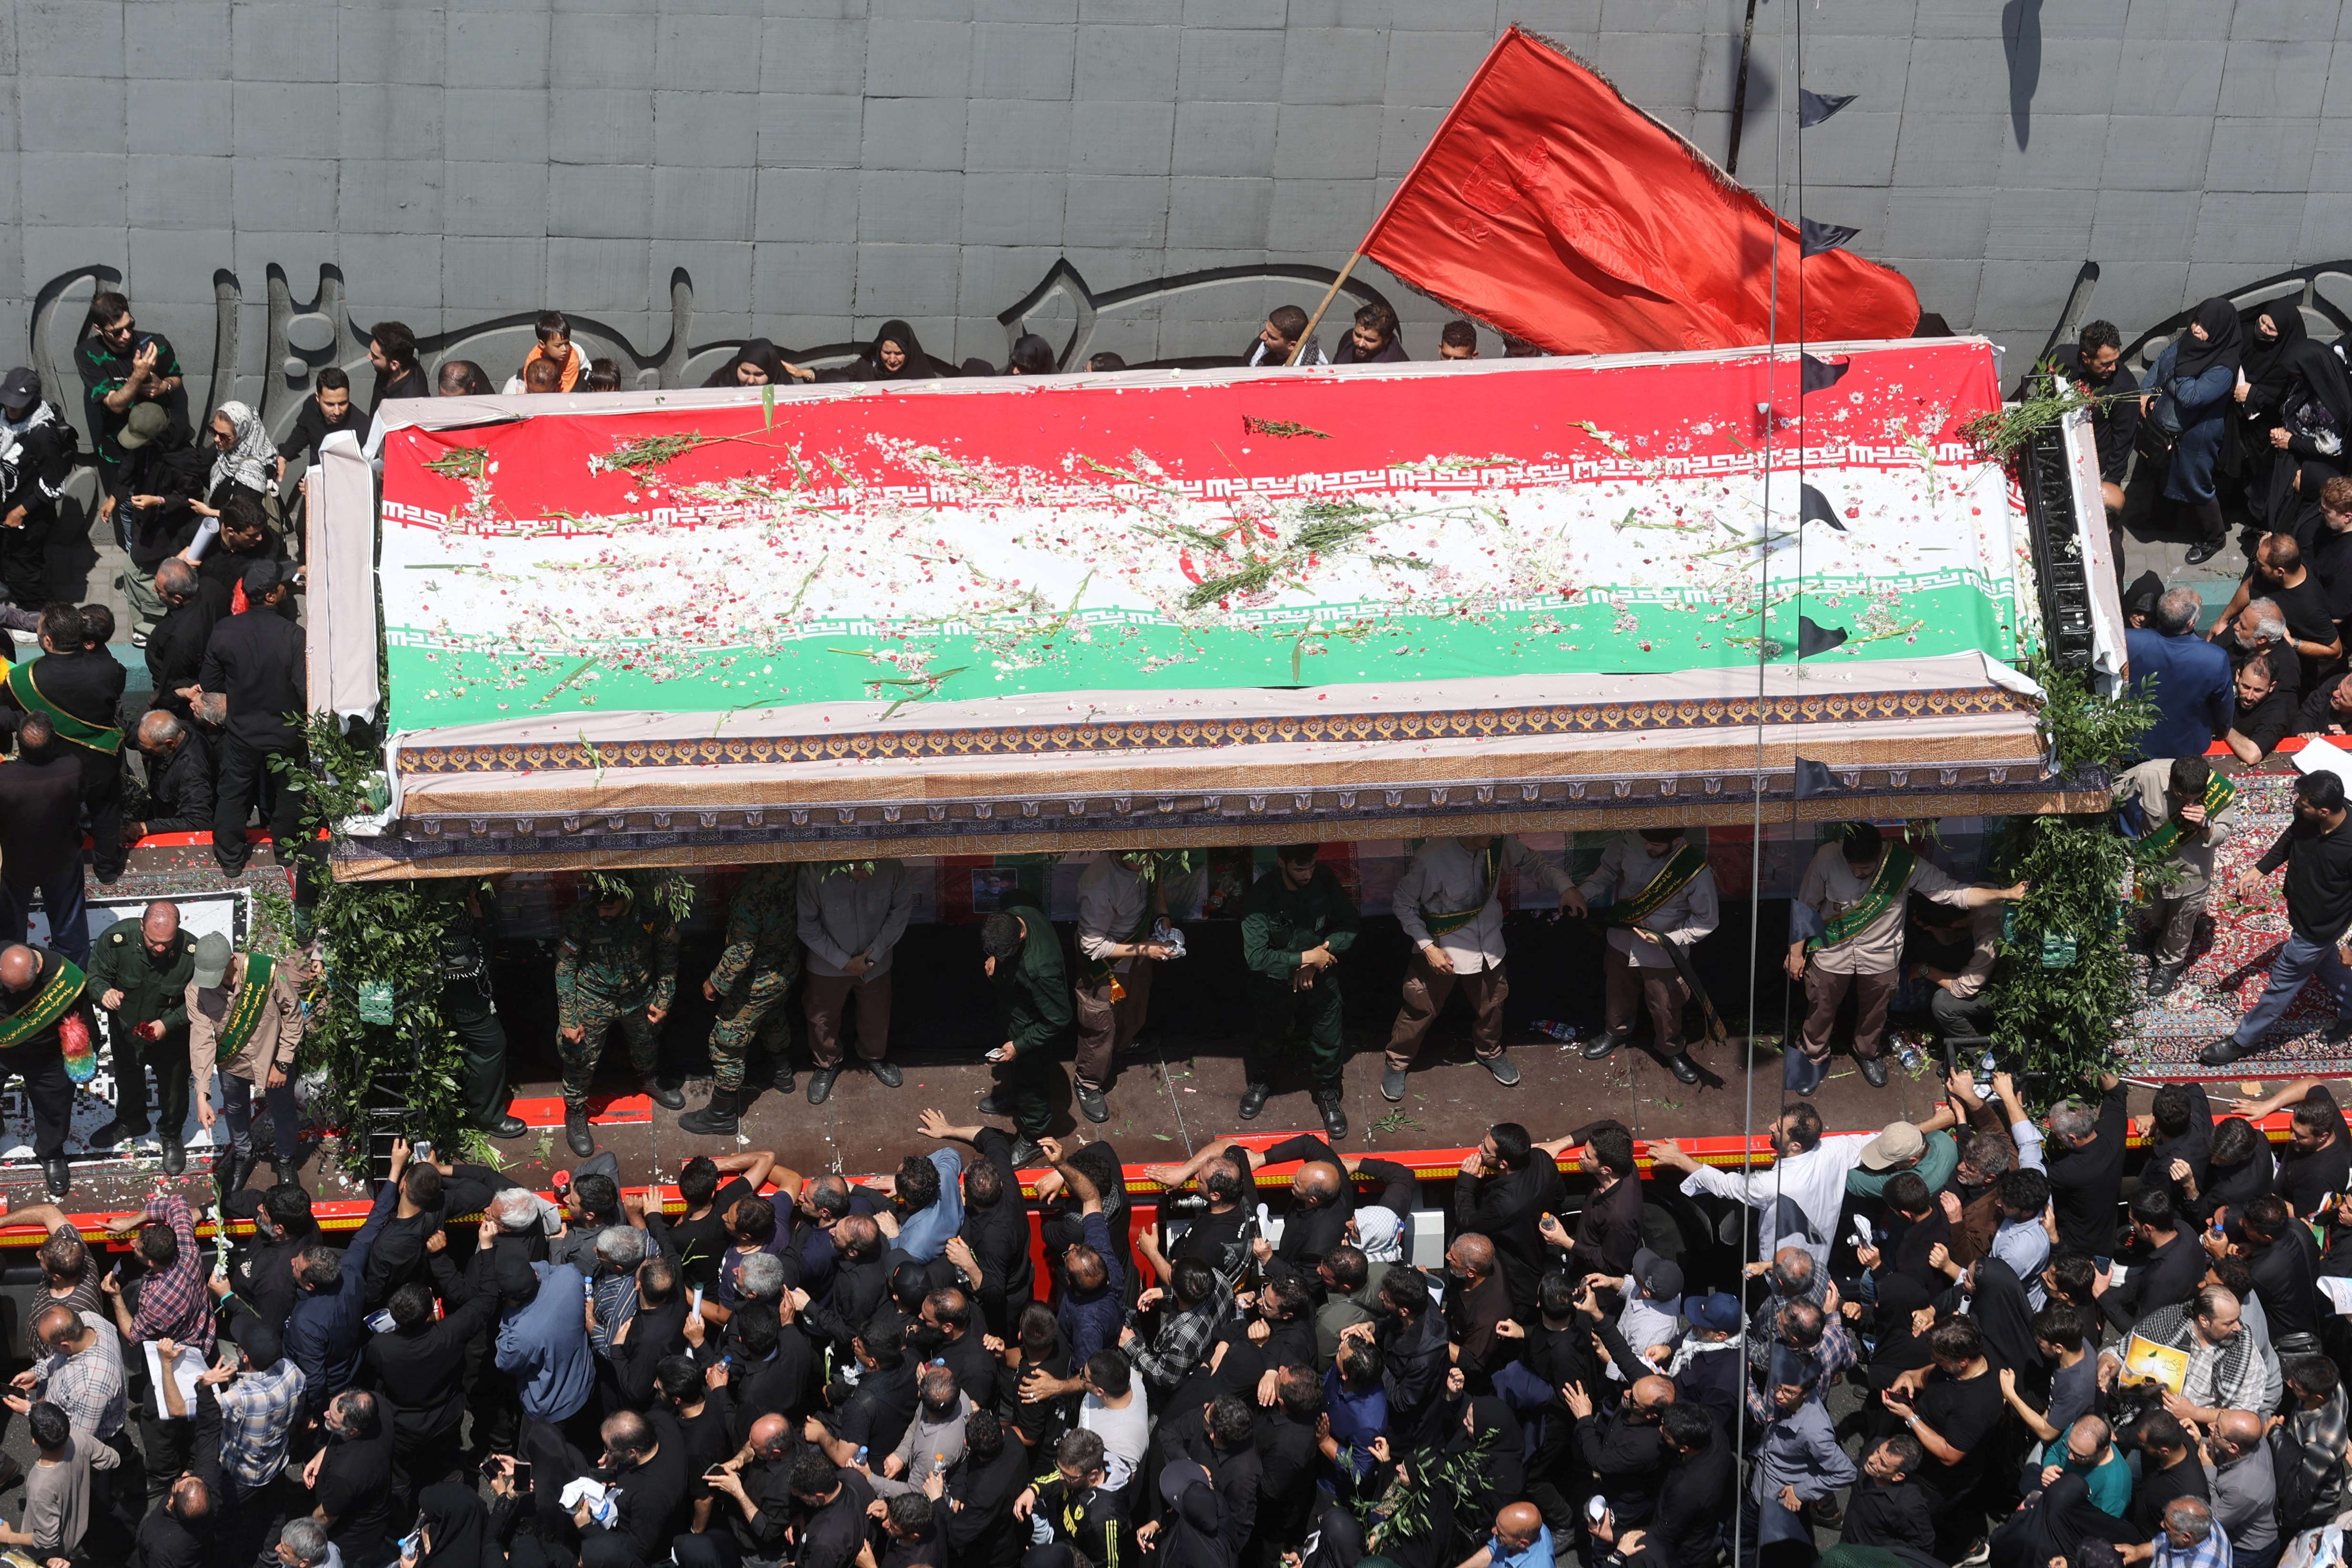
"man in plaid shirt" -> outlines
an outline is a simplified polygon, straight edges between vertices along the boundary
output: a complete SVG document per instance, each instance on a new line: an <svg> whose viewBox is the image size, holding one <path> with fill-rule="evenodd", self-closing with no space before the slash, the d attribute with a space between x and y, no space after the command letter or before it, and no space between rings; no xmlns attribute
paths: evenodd
<svg viewBox="0 0 2352 1568"><path fill-rule="evenodd" d="M1163 1315L1159 1330L1147 1345L1130 1324L1122 1330L1119 1347L1157 1394L1165 1395L1189 1377L1206 1357L1219 1328L1234 1307L1233 1292L1215 1270L1199 1258L1187 1256L1162 1275L1172 1279L1172 1292L1152 1287L1138 1301L1139 1311L1159 1308ZM1154 1258L1155 1266L1164 1266L1164 1260Z"/></svg>
<svg viewBox="0 0 2352 1568"><path fill-rule="evenodd" d="M9 1408L25 1415L36 1401L46 1400L64 1409L74 1430L121 1450L128 1409L120 1345L112 1325L95 1314L58 1305L47 1308L35 1322L35 1341L45 1354L43 1361L11 1380L19 1392L5 1398Z"/></svg>
<svg viewBox="0 0 2352 1568"><path fill-rule="evenodd" d="M118 1237L139 1230L137 1249L147 1270L134 1312L128 1307L111 1274L100 1282L125 1338L133 1344L151 1340L169 1340L209 1355L214 1348L215 1330L211 1299L205 1285L205 1263L187 1202L178 1192L158 1192L150 1197L142 1213L117 1222L109 1228Z"/></svg>
<svg viewBox="0 0 2352 1568"><path fill-rule="evenodd" d="M304 1401L306 1375L282 1350L280 1336L266 1323L248 1318L239 1322L240 1347L251 1371L217 1367L204 1373L199 1383L211 1386L221 1414L221 1466L240 1500L270 1486L286 1467L289 1438Z"/></svg>

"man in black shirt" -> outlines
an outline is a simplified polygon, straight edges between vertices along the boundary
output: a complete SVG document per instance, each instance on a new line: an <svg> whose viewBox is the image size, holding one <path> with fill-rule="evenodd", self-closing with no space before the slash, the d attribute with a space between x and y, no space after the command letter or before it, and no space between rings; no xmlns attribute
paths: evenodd
<svg viewBox="0 0 2352 1568"><path fill-rule="evenodd" d="M170 712L186 723L194 721L187 693L197 687L204 657L214 627L229 613L230 591L204 577L184 560L171 559L157 568L154 585L163 611L148 635L144 653L152 688L149 709Z"/></svg>
<svg viewBox="0 0 2352 1568"><path fill-rule="evenodd" d="M459 1429L466 1411L464 1366L469 1343L495 1320L500 1299L493 1292L478 1292L459 1301L464 1292L453 1264L435 1247L433 1270L446 1281L443 1294L451 1303L446 1316L434 1317L432 1291L422 1281L410 1281L394 1291L387 1306L394 1324L389 1331L372 1334L362 1352L362 1363L387 1407L392 1428L394 1458L417 1486L432 1484L457 1464Z"/></svg>
<svg viewBox="0 0 2352 1568"><path fill-rule="evenodd" d="M1514 1121L1493 1124L1476 1151L1464 1160L1454 1187L1455 1230L1484 1235L1492 1242L1501 1266L1501 1276L1520 1322L1532 1321L1538 1307L1538 1284L1546 1265L1546 1245L1538 1230L1541 1218L1564 1207L1565 1190L1551 1148L1533 1144L1526 1128Z"/></svg>
<svg viewBox="0 0 2352 1568"><path fill-rule="evenodd" d="M142 718L135 737L138 748L145 756L148 773L146 817L125 823L122 831L124 844L132 844L151 834L209 831L215 821L211 747L202 735L170 712L153 708Z"/></svg>
<svg viewBox="0 0 2352 1568"><path fill-rule="evenodd" d="M707 1472L716 1514L725 1515L719 1526L732 1533L737 1553L724 1555L717 1541L691 1537L675 1543L679 1568L730 1568L740 1555L771 1559L782 1554L795 1507L793 1472L800 1456L813 1451L796 1447L790 1424L782 1416L769 1415L753 1423L744 1446L715 1470ZM829 1467L819 1454L815 1463L824 1467L822 1476L812 1475L812 1485L834 1483Z"/></svg>
<svg viewBox="0 0 2352 1568"><path fill-rule="evenodd" d="M2247 1205L2240 1219L2235 1241L2245 1259L2274 1350L2284 1356L2316 1352L2321 1320L2315 1282L2320 1261L2315 1242L2309 1228L2290 1214L2285 1201L2276 1195L2263 1195Z"/></svg>
<svg viewBox="0 0 2352 1568"><path fill-rule="evenodd" d="M793 1460L789 1485L794 1503L810 1513L802 1531L798 1568L849 1568L866 1542L867 1510L876 1495L865 1472L855 1469L836 1469L820 1448L804 1448Z"/></svg>
<svg viewBox="0 0 2352 1568"><path fill-rule="evenodd" d="M2331 1046L2352 1037L2352 977L2338 948L2352 920L2352 831L2347 831L2347 800L2342 778L2330 771L2302 774L2295 781L2295 819L2250 871L2241 875L2234 890L2242 899L2256 896L2267 876L2285 865L2284 891L2291 932L2273 965L2263 995L2231 1034L2207 1046L2199 1057L2206 1066L2225 1067L2255 1049L2314 977L2323 978L2336 998L2337 1015L2322 1037Z"/></svg>
<svg viewBox="0 0 2352 1568"><path fill-rule="evenodd" d="M2237 759L2252 767L2272 754L2283 739L2296 731L2303 706L2299 689L2294 684L2300 662L2283 642L2238 664L2234 674L2235 708L2225 742Z"/></svg>
<svg viewBox="0 0 2352 1568"><path fill-rule="evenodd" d="M1917 1479L1932 1500L1937 1516L1937 1559L1957 1563L1983 1525L1984 1513L1975 1500L1993 1450L1993 1436L2008 1408L1996 1375L1985 1354L1981 1334L1973 1320L1957 1316L1937 1324L1927 1334L1931 1366L1900 1375L1881 1398L1902 1420L1925 1454Z"/></svg>
<svg viewBox="0 0 2352 1568"><path fill-rule="evenodd" d="M2110 1287L2106 1270L2096 1275L2095 1288L2102 1312L2117 1330L2126 1333L2148 1312L2188 1301L2196 1291L2205 1273L2208 1260L2193 1227L2183 1227L2177 1218L2169 1191L2162 1186L2147 1186L2135 1194L2130 1206L2134 1231L2147 1252L2131 1267L2125 1284Z"/></svg>
<svg viewBox="0 0 2352 1568"><path fill-rule="evenodd" d="M327 1443L311 1459L304 1476L331 1541L347 1563L376 1563L385 1556L396 1503L405 1505L407 1481L394 1462L392 1433L379 1413L375 1396L362 1390L345 1389L329 1403L322 1416Z"/></svg>
<svg viewBox="0 0 2352 1568"><path fill-rule="evenodd" d="M18 756L0 763L0 941L20 941L27 932L30 906L37 893L48 915L55 944L79 966L90 962L80 831L81 774L79 765L54 742L54 725L44 716L31 716L17 726Z"/></svg>
<svg viewBox="0 0 2352 1568"><path fill-rule="evenodd" d="M20 712L44 714L55 726L58 749L80 766L82 810L93 835L95 869L101 883L113 882L127 860L121 840L121 732L119 715L128 673L104 648L90 648L84 612L69 604L53 604L43 609L40 629L41 658L17 665L6 674L6 700Z"/></svg>
<svg viewBox="0 0 2352 1568"><path fill-rule="evenodd" d="M2061 373L2086 395L2102 400L2092 410L2103 498L2110 517L2120 512L2124 504L2124 487L2133 456L2139 410L2138 400L2127 395L2139 388L2134 373L2122 365L2120 334L2112 323L2100 319L2083 325L2077 344L2060 348L2053 357Z"/></svg>
<svg viewBox="0 0 2352 1568"><path fill-rule="evenodd" d="M1126 1496L1106 1488L1106 1456L1101 1437L1081 1427L1065 1434L1055 1450L1056 1475L1024 1492L1013 1507L1015 1518L1045 1518L1055 1541L1066 1543L1091 1563L1114 1564L1134 1561L1140 1553L1134 1542Z"/></svg>
<svg viewBox="0 0 2352 1568"><path fill-rule="evenodd" d="M2115 1250L2114 1214L2119 1198L2127 1130L2127 1089L2110 1072L2099 1078L2104 1098L2095 1113L2072 1100L2053 1108L2049 1116L2049 1184L2059 1235L2059 1246L2099 1259L2110 1258Z"/></svg>
<svg viewBox="0 0 2352 1568"><path fill-rule="evenodd" d="M2142 1469L2128 1518L2137 1529L2152 1538L2161 1529L2164 1511L2176 1498L2193 1497L2204 1501L2209 1496L2206 1474L2197 1457L2197 1448L2178 1419L2164 1411L2156 1411L2144 1417L2136 1430L2142 1457Z"/></svg>
<svg viewBox="0 0 2352 1568"><path fill-rule="evenodd" d="M289 463L299 456L316 466L320 444L331 434L350 433L363 445L370 435L371 417L353 405L347 371L331 366L319 371L312 393L302 404L295 424L286 439L278 444L277 477L283 483Z"/></svg>
<svg viewBox="0 0 2352 1568"><path fill-rule="evenodd" d="M2345 1114L2330 1092L2315 1080L2302 1079L2263 1100L2235 1102L2233 1110L2257 1122L2280 1109L2292 1106L2287 1151L2278 1166L2273 1187L2296 1217L2306 1220L2318 1214L2352 1180L2352 1137L2347 1137Z"/></svg>
<svg viewBox="0 0 2352 1568"><path fill-rule="evenodd" d="M1841 1543L1853 1546L1905 1547L1923 1555L1932 1555L1936 1531L1934 1507L1924 1489L1914 1480L1925 1457L1920 1444L1906 1433L1882 1439L1864 1456L1863 1473L1847 1499Z"/></svg>
<svg viewBox="0 0 2352 1568"><path fill-rule="evenodd" d="M1620 1122L1604 1121L1569 1135L1570 1140L1580 1144L1579 1167L1598 1184L1580 1212L1572 1240L1568 1243L1566 1267L1572 1279L1596 1273L1622 1277L1630 1270L1633 1255L1642 1246L1641 1221L1643 1191L1630 1133ZM1544 1239L1557 1248L1566 1232L1555 1217L1545 1215L1549 1223L1538 1222Z"/></svg>
<svg viewBox="0 0 2352 1568"><path fill-rule="evenodd" d="M1703 1407L1676 1400L1660 1413L1660 1429L1669 1458L1649 1528L1649 1539L1664 1552L1670 1568L1711 1568L1717 1557L1722 1522L1732 1501L1737 1468L1731 1441L1717 1419Z"/></svg>
<svg viewBox="0 0 2352 1568"><path fill-rule="evenodd" d="M604 1470L608 1492L617 1492L614 1522L608 1526L590 1521L585 1500L574 1513L574 1521L583 1531L584 1549L606 1534L624 1538L635 1551L635 1562L651 1565L668 1557L672 1538L683 1530L688 1479L683 1454L660 1443L655 1427L637 1412L625 1411L606 1417L600 1431L604 1447ZM599 1561L593 1550L585 1550L583 1555Z"/></svg>
<svg viewBox="0 0 2352 1568"><path fill-rule="evenodd" d="M680 1196L688 1209L686 1217L667 1222L670 1243L689 1288L709 1291L716 1283L719 1263L729 1246L728 1217L737 1200L755 1197L774 1165L772 1151L754 1150L716 1158L697 1155L682 1166L677 1179Z"/></svg>
<svg viewBox="0 0 2352 1568"><path fill-rule="evenodd" d="M215 626L198 679L207 712L223 727L214 853L225 874L241 876L248 855L245 825L258 795L264 801L281 862L289 861L299 826L301 798L268 765L273 757L299 765L303 753L303 736L295 726L307 712L304 634L301 628L275 612L289 591L275 563L260 561L248 568L243 582L249 608Z"/></svg>

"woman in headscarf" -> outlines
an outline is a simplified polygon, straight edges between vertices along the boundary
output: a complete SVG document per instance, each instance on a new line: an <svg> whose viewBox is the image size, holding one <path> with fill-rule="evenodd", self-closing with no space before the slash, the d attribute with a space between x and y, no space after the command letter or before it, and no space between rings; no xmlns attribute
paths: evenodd
<svg viewBox="0 0 2352 1568"><path fill-rule="evenodd" d="M1485 1444L1486 1451L1477 1472L1477 1492L1463 1499L1473 1519L1489 1519L1504 1504L1521 1499L1526 1490L1526 1447L1523 1427L1507 1403L1497 1396L1479 1396L1465 1401L1461 1430L1449 1446L1449 1452L1470 1454Z"/></svg>
<svg viewBox="0 0 2352 1568"><path fill-rule="evenodd" d="M1991 1568L2044 1568L2053 1559L2069 1559L2088 1542L2139 1543L2130 1522L2105 1513L2091 1501L2085 1477L2068 1469L2058 1475L2032 1500L1993 1531L1990 1544Z"/></svg>
<svg viewBox="0 0 2352 1568"><path fill-rule="evenodd" d="M2306 322L2297 302L2285 299L2264 307L2256 318L2237 395L2251 425L2249 499L2260 520L2273 532L2293 533L2306 549L2312 540L2303 520L2316 518L2320 486L2345 472L2344 440L2352 430L2352 383L2340 359L2308 336Z"/></svg>
<svg viewBox="0 0 2352 1568"><path fill-rule="evenodd" d="M2017 1373L2021 1385L2034 1392L2047 1389L2047 1368L2037 1345L2032 1308L2023 1283L2008 1262L1990 1255L1972 1264L1969 1278L1969 1314L1976 1320L1995 1366Z"/></svg>
<svg viewBox="0 0 2352 1568"><path fill-rule="evenodd" d="M923 350L910 326L905 320L895 319L885 322L862 356L843 372L836 372L842 380L858 382L891 382L933 380L956 373L942 366Z"/></svg>
<svg viewBox="0 0 2352 1568"><path fill-rule="evenodd" d="M201 561L219 534L221 512L238 493L247 494L259 503L274 525L277 504L275 472L278 453L260 420L248 406L236 401L222 403L208 422L207 431L215 455L203 498L189 502L190 508L203 519L181 557L192 565Z"/></svg>
<svg viewBox="0 0 2352 1568"><path fill-rule="evenodd" d="M2150 371L2140 402L2143 418L2155 417L2159 430L2169 421L2179 432L2162 493L2168 503L2197 522L2200 538L2185 558L2189 564L2199 564L2220 553L2227 540L2214 484L2214 476L2242 362L2244 331L2234 308L2226 298L2210 298L2200 304L2188 329L2165 350Z"/></svg>
<svg viewBox="0 0 2352 1568"><path fill-rule="evenodd" d="M792 380L813 380L815 374L788 365L772 341L762 337L747 340L731 358L707 380L704 386L713 388L782 385Z"/></svg>

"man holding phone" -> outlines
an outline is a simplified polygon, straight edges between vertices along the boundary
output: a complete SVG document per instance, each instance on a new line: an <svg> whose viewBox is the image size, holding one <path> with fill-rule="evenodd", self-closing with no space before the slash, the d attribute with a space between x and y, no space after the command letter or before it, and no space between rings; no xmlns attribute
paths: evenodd
<svg viewBox="0 0 2352 1568"><path fill-rule="evenodd" d="M77 347L74 359L83 384L87 423L92 434L102 476L110 481L125 458L118 440L134 407L143 402L159 402L181 426L190 423L183 371L173 347L162 333L140 330L125 295L107 289L93 296L89 311L90 331Z"/></svg>

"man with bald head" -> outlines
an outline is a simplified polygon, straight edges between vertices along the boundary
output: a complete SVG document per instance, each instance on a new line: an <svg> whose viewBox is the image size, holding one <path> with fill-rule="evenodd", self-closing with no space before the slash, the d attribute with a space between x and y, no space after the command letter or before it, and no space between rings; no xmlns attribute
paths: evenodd
<svg viewBox="0 0 2352 1568"><path fill-rule="evenodd" d="M1553 1560L1551 1536L1538 1508L1525 1500L1507 1504L1496 1513L1493 1534L1486 1544L1463 1560L1457 1568L1550 1568Z"/></svg>
<svg viewBox="0 0 2352 1568"><path fill-rule="evenodd" d="M1635 1379L1625 1396L1607 1416L1596 1414L1593 1399L1581 1383L1568 1383L1559 1391L1575 1420L1574 1443L1607 1505L1615 1529L1621 1531L1650 1523L1670 1453L1661 1430L1662 1413L1675 1401L1675 1385L1664 1376L1652 1375Z"/></svg>
<svg viewBox="0 0 2352 1568"><path fill-rule="evenodd" d="M209 831L214 817L213 758L209 743L193 724L160 708L146 713L135 731L135 741L145 760L147 803L145 817L123 823L125 843L132 843L150 835Z"/></svg>
<svg viewBox="0 0 2352 1568"><path fill-rule="evenodd" d="M1328 1251L1349 1241L1348 1227L1357 1209L1351 1176L1359 1162L1356 1156L1341 1156L1324 1137L1298 1134L1261 1151L1231 1137L1210 1140L1192 1160L1180 1166L1153 1167L1154 1177L1172 1191L1202 1176L1213 1164L1227 1163L1254 1172L1266 1166L1302 1161L1291 1185L1291 1204L1278 1247L1258 1241L1260 1261L1279 1258L1286 1267L1310 1272Z"/></svg>
<svg viewBox="0 0 2352 1568"><path fill-rule="evenodd" d="M600 1430L604 1450L601 1469L609 1488L617 1490L616 1511L609 1525L589 1519L585 1500L572 1517L582 1531L583 1560L657 1563L668 1555L671 1539L686 1528L688 1479L679 1448L661 1442L656 1428L639 1412L625 1409L604 1418ZM634 1548L634 1556L606 1557L620 1544ZM609 1538L614 1545L600 1548L596 1543ZM590 1474L584 1464L576 1475Z"/></svg>
<svg viewBox="0 0 2352 1568"><path fill-rule="evenodd" d="M218 580L203 576L191 564L175 557L163 562L155 574L155 588L166 609L150 634L143 652L152 683L151 711L168 712L186 723L193 720L189 694L196 688L205 648L215 625L230 612L231 594Z"/></svg>
<svg viewBox="0 0 2352 1568"><path fill-rule="evenodd" d="M24 1415L33 1403L45 1400L63 1409L76 1434L113 1448L139 1475L140 1455L127 1435L128 1409L120 1341L113 1324L93 1312L80 1312L58 1303L44 1310L34 1322L32 1338L37 1358L32 1367L14 1377L5 1403L14 1411ZM118 1476L116 1485L136 1488L140 1482Z"/></svg>
<svg viewBox="0 0 2352 1568"><path fill-rule="evenodd" d="M789 1484L793 1459L797 1450L793 1424L780 1414L760 1416L749 1428L743 1448L712 1472L709 1484L725 1515L724 1526L732 1535L737 1552L723 1555L724 1549L716 1540L719 1521L705 1534L679 1536L674 1544L679 1568L730 1568L742 1557L765 1561L780 1556L794 1508Z"/></svg>
<svg viewBox="0 0 2352 1568"><path fill-rule="evenodd" d="M83 994L106 1012L116 1079L115 1116L87 1141L93 1151L106 1149L150 1131L147 1082L151 1071L155 1081L165 1173L175 1177L185 1169L185 1149L182 1135L190 1103L189 1045L185 992L194 972L194 940L182 927L176 904L162 900L149 904L139 918L118 921L98 936Z"/></svg>
<svg viewBox="0 0 2352 1568"><path fill-rule="evenodd" d="M2265 1423L2261 1416L2244 1410L2221 1411L2204 1446L2209 1495L2213 1515L2231 1542L2233 1568L2274 1568L2284 1545L2276 1507L2276 1473L2265 1441Z"/></svg>
<svg viewBox="0 0 2352 1568"><path fill-rule="evenodd" d="M34 1147L52 1196L61 1197L70 1189L70 1173L64 1151L73 1094L64 1059L66 1037L74 1036L79 1050L94 1050L95 1038L83 992L88 978L80 967L54 948L19 943L0 950L0 1088L10 1072L22 1076L33 1112Z"/></svg>
<svg viewBox="0 0 2352 1568"><path fill-rule="evenodd" d="M1498 1325L1514 1318L1514 1301L1499 1270L1496 1250L1489 1238L1476 1233L1463 1233L1449 1246L1444 1259L1449 1281L1444 1301L1451 1339L1459 1348L1459 1364L1479 1380L1490 1381L1494 1374L1517 1358L1523 1335L1507 1335Z"/></svg>

